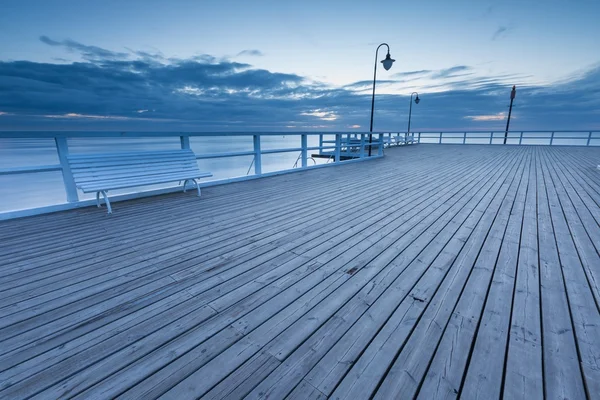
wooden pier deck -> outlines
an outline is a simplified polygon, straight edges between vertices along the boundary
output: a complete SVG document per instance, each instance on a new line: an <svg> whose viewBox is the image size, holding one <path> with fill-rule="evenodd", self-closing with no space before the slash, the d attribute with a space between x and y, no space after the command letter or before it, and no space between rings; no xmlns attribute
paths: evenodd
<svg viewBox="0 0 600 400"><path fill-rule="evenodd" d="M600 170L600 148L468 145L420 145L389 149L383 159L207 188L201 200L191 194L178 193L114 204L114 215L92 208L0 222L0 399L206 398L381 399L482 398L571 399L600 398Z"/></svg>

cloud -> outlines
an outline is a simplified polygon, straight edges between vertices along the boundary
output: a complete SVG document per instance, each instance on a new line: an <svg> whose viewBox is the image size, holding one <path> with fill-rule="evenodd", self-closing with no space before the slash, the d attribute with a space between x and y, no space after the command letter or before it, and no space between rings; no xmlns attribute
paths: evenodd
<svg viewBox="0 0 600 400"><path fill-rule="evenodd" d="M121 116L113 116L93 115L89 115L74 113L66 113L68 114L56 115L43 115L47 118L68 119L85 119L108 120L116 120L121 121L131 119L127 117Z"/></svg>
<svg viewBox="0 0 600 400"><path fill-rule="evenodd" d="M493 34L491 40L494 41L501 38L506 36L506 35L512 28L505 26L499 26Z"/></svg>
<svg viewBox="0 0 600 400"><path fill-rule="evenodd" d="M349 89L363 89L372 88L373 82L372 80L364 80L362 81L355 82L351 84L349 84L344 86L344 88ZM376 83L377 83L377 87L381 87L383 85L387 85L404 82L403 81L395 80L380 80L378 79Z"/></svg>
<svg viewBox="0 0 600 400"><path fill-rule="evenodd" d="M468 66L462 65L452 67L435 71L429 76L433 79L444 79L457 77L462 76L471 75L473 72L466 72L471 70L472 68Z"/></svg>
<svg viewBox="0 0 600 400"><path fill-rule="evenodd" d="M499 121L506 120L506 113L502 112L501 112L497 114L487 115L466 116L463 118L468 119L474 121Z"/></svg>
<svg viewBox="0 0 600 400"><path fill-rule="evenodd" d="M214 58L211 54L184 59L166 58L158 52L147 53L130 50L127 57L115 57L113 53L93 52L100 58L68 63L42 63L27 61L0 61L0 130L32 129L123 130L274 131L288 129L313 129L326 130L363 129L369 124L371 100L371 81L359 81L342 88L318 84L297 74L287 74L256 68L249 64ZM412 109L412 125L416 130L447 129L467 130L478 129L503 129L512 84L517 84L517 96L513 113L515 130L542 129L600 129L600 64L552 85L531 85L521 76L507 74L492 76L481 76L476 69L465 65L436 70L407 71L423 81L410 82L420 94L421 102ZM405 129L408 115L408 96L412 89L399 88L404 80L378 81L378 86L388 84L387 90L376 94L374 130L401 131ZM81 45L85 49L97 47Z"/></svg>
<svg viewBox="0 0 600 400"><path fill-rule="evenodd" d="M434 71L428 70L418 70L416 71L411 71L403 72L392 74L392 77L398 77L398 78L410 76L427 75Z"/></svg>
<svg viewBox="0 0 600 400"><path fill-rule="evenodd" d="M264 56L264 52L263 54L260 50L252 49L247 49L249 50L244 50L238 53L237 56L247 56L260 57Z"/></svg>
<svg viewBox="0 0 600 400"><path fill-rule="evenodd" d="M307 112L303 112L299 115L313 116L319 118L320 120L327 121L334 121L338 119L338 116L332 111L327 111L318 109L311 111Z"/></svg>
<svg viewBox="0 0 600 400"><path fill-rule="evenodd" d="M85 60L96 60L100 59L115 60L126 59L129 55L126 53L114 52L95 46L85 45L69 39L61 41L56 41L51 39L47 36L40 36L39 39L44 43L51 46L62 47L71 52L80 53Z"/></svg>

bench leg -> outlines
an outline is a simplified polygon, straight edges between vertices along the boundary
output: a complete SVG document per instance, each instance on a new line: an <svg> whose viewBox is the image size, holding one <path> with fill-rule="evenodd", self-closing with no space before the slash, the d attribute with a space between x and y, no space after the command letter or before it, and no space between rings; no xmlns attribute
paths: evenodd
<svg viewBox="0 0 600 400"><path fill-rule="evenodd" d="M199 184L196 180L197 179L187 179L184 181L183 188L183 192L186 192L186 186L188 181L189 181L193 182L196 186L198 192L198 196L199 198L201 196L201 192Z"/></svg>
<svg viewBox="0 0 600 400"><path fill-rule="evenodd" d="M99 208L101 207L100 200L100 192L97 192L96 195L97 207Z"/></svg>
<svg viewBox="0 0 600 400"><path fill-rule="evenodd" d="M107 193L107 191L103 191L101 192L105 201L107 208L107 212L108 214L112 214L112 210L111 206Z"/></svg>

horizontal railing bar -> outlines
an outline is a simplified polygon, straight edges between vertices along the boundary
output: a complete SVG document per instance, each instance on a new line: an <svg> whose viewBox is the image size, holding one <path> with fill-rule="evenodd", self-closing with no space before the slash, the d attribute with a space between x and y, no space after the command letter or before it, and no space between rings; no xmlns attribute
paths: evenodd
<svg viewBox="0 0 600 400"><path fill-rule="evenodd" d="M241 152L219 153L214 153L196 154L196 159L204 159L221 158L228 157L247 156L251 156L255 154L254 151L246 151L245 152Z"/></svg>
<svg viewBox="0 0 600 400"><path fill-rule="evenodd" d="M302 150L301 146L300 148L293 148L279 149L275 149L261 150L261 154L274 154L278 153L295 152L302 151Z"/></svg>
<svg viewBox="0 0 600 400"><path fill-rule="evenodd" d="M58 171L62 170L61 165L57 164L56 165L34 166L21 167L7 168L0 168L0 175L22 174L27 173L47 172Z"/></svg>
<svg viewBox="0 0 600 400"><path fill-rule="evenodd" d="M345 131L318 132L310 131L296 132L284 131L262 132L192 132L125 132L103 131L85 131L81 132L67 131L0 131L0 138L88 138L111 137L129 138L142 137L176 137L187 136L194 137L217 136L252 136L256 135L269 136L334 135L338 134L345 135L376 135L383 134L388 135L405 134L408 132L349 132ZM532 130L528 131L512 131L508 134L529 133L580 133L593 134L600 133L598 130ZM493 134L504 135L505 131L466 131L468 133L486 133L488 138L490 133ZM465 131L442 131L443 134L464 134ZM421 132L422 137L426 134L435 134L439 136L440 131L429 131L427 132ZM420 132L411 132L417 134Z"/></svg>
<svg viewBox="0 0 600 400"><path fill-rule="evenodd" d="M264 136L296 136L309 135L313 136L326 135L346 135L350 134L355 135L369 135L369 132L358 132L336 131L321 132L317 131L291 131L254 132L246 131L202 132L173 132L169 131L143 132L90 131L84 131L80 132L72 131L0 131L0 138L55 138L59 137L64 138L95 138L116 137L125 138L148 137L179 137L183 136L198 137L231 136L253 136L257 135ZM381 134L384 132L372 132L371 134L376 135Z"/></svg>

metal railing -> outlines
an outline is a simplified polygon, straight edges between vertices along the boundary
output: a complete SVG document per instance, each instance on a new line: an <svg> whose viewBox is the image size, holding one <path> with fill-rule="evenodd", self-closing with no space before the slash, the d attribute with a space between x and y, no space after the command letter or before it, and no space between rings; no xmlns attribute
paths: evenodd
<svg viewBox="0 0 600 400"><path fill-rule="evenodd" d="M343 162L362 161L383 156L384 138L383 133L375 133L373 143L368 142L369 133L332 132L328 133L308 132L133 132L0 132L0 151L4 140L17 139L17 140L40 139L53 140L58 163L50 164L35 164L37 154L33 150L27 156L28 165L0 168L0 177L11 175L27 175L27 180L31 180L31 174L54 172L61 172L63 185L67 203L49 205L21 210L0 212L0 220L68 209L95 204L93 200L81 200L68 164L67 157L73 149L72 141L93 138L110 141L118 147L119 141L125 138L135 140L144 138L148 140L170 138L179 141L178 147L185 149L193 148L189 139L202 138L217 138L234 143L237 138L252 138L252 147L244 151L226 151L212 152L210 145L205 143L199 151L194 148L197 160L222 159L232 159L237 157L252 156L249 172L252 168L254 173L203 182L201 186L209 186L292 172L305 169L332 166ZM284 153L299 153L294 164L269 172L263 172L263 156ZM264 148L262 144L266 137L277 136L300 138L300 146L273 148ZM171 187L123 194L112 197L117 201L175 191L181 188ZM314 155L327 160L321 164L308 162ZM0 200L5 197L0 184ZM372 152L372 157L366 155L370 145ZM309 138L313 139L314 145L309 145ZM96 151L101 154L107 151ZM318 154L309 154L314 151Z"/></svg>
<svg viewBox="0 0 600 400"><path fill-rule="evenodd" d="M469 131L411 132L417 143L460 144L488 144L527 145L554 145L589 146L600 146L600 131L588 131L563 130L559 131L510 131L506 136L506 143L504 143L505 137L505 131ZM383 141L387 144L403 144L402 138L406 136L406 132L385 132Z"/></svg>
<svg viewBox="0 0 600 400"><path fill-rule="evenodd" d="M11 176L24 176L16 184L39 181L37 174L60 172L66 200L13 211L0 207L0 220L90 205L94 204L93 199L80 199L79 195L68 165L67 156L75 147L72 142L92 138L109 141L117 145L124 139L135 141L145 139L149 141L173 140L178 148L191 148L195 151L198 161L214 159L230 160L241 157L250 157L240 174L201 183L203 187L308 169L335 165L341 162L362 161L368 159L368 150L370 145L373 158L382 157L384 147L414 143L461 144L504 144L505 131L455 131L429 132L422 131L409 134L405 132L373 132L374 142L368 143L369 133L331 132L175 132L0 132L0 158L5 140L22 140L37 139L51 141L55 163L36 163L39 155L33 150L27 154L27 165L10 165L0 159L0 178ZM572 131L525 131L509 132L506 139L506 145L557 145L600 146L600 131ZM248 142L248 148L241 151L220 151L209 143L203 143L199 151L189 141L213 138L234 143L240 136ZM269 172L263 172L264 156L294 153L288 165ZM120 194L114 197L116 201L175 191L178 187L163 187L156 189ZM300 138L300 145L271 148L262 144L277 136ZM5 198L6 183L0 182L0 204ZM317 165L315 158L325 159L323 163Z"/></svg>

